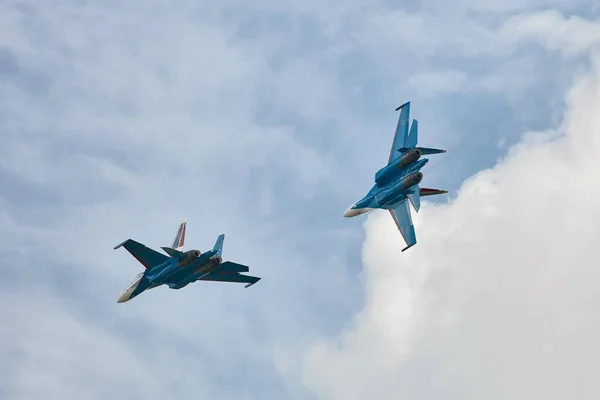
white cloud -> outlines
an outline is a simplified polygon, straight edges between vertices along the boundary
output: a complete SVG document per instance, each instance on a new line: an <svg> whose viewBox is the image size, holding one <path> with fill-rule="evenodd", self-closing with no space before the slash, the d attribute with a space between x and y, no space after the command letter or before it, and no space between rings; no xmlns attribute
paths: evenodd
<svg viewBox="0 0 600 400"><path fill-rule="evenodd" d="M415 92L419 93L421 96L428 97L434 96L446 93L451 93L459 91L463 86L468 78L464 71L446 70L444 71L425 71L416 73L409 78L409 84L414 87Z"/></svg>
<svg viewBox="0 0 600 400"><path fill-rule="evenodd" d="M367 236L363 251L366 297L364 307L348 330L335 339L315 342L310 348L301 367L302 381L321 399L420 399L424 398L469 399L563 399L567 398L594 399L600 395L600 385L593 372L599 368L600 348L594 344L600 332L598 280L600 271L595 260L597 243L600 238L600 187L595 183L600 165L600 63L596 62L590 74L580 78L568 96L564 122L556 130L526 135L521 142L510 150L508 156L492 168L481 172L464 183L456 199L446 205L436 205L426 202L415 218L419 242L412 250L401 254L401 238L388 213L380 212L370 216L365 224Z"/></svg>
<svg viewBox="0 0 600 400"><path fill-rule="evenodd" d="M600 43L600 26L597 22L576 16L566 17L556 10L549 10L542 12L518 15L508 20L503 29L502 35L508 39L521 41L525 38L542 44L550 50L558 51L566 55L575 55L588 52L592 48L596 48Z"/></svg>
<svg viewBox="0 0 600 400"><path fill-rule="evenodd" d="M478 2L467 0L454 0L443 3L447 8L457 8L461 10L471 10L483 13L502 13L519 12L527 10L551 7L565 9L589 6L591 3L585 0L510 0L506 1L500 0L489 0ZM430 0L431 3L436 2Z"/></svg>

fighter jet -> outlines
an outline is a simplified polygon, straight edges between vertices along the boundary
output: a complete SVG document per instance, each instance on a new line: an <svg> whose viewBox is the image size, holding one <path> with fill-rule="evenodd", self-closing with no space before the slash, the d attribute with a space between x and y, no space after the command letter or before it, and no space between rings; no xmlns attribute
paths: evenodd
<svg viewBox="0 0 600 400"><path fill-rule="evenodd" d="M262 278L240 274L249 271L249 267L229 261L222 262L222 251L225 234L219 235L213 248L203 253L198 250L183 251L187 224L184 220L180 225L175 238L171 247L161 247L167 255L155 251L136 241L129 239L114 247L116 249L123 247L145 267L145 271L137 275L135 279L127 288L118 299L119 304L130 300L147 290L166 284L170 289L180 289L197 280L210 281L247 283L246 288L257 282Z"/></svg>
<svg viewBox="0 0 600 400"><path fill-rule="evenodd" d="M447 193L447 190L420 188L419 184L423 178L423 173L419 171L428 162L428 158L421 158L422 155L445 153L445 150L431 148L417 147L418 139L418 122L415 118L409 129L410 101L396 108L396 111L401 110L387 165L379 170L375 175L375 184L366 196L349 207L344 213L344 217L352 217L363 214L374 209L388 209L407 245L402 252L415 245L417 241L408 201L410 202L417 213L420 208L420 197Z"/></svg>

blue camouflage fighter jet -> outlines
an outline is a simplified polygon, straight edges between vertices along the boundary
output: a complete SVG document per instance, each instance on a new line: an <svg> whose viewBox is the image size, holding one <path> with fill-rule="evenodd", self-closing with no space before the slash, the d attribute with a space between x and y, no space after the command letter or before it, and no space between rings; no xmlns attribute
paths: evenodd
<svg viewBox="0 0 600 400"><path fill-rule="evenodd" d="M419 184L423 178L421 169L429 160L420 156L430 154L445 153L445 150L421 147L417 147L418 139L418 122L415 118L409 129L410 101L396 108L396 111L401 110L387 165L379 170L375 175L375 184L366 196L349 207L344 213L344 217L352 217L363 214L374 209L388 209L407 245L402 251L406 250L416 244L417 240L408 202L410 202L417 213L420 208L420 197L447 193L447 190L420 188Z"/></svg>
<svg viewBox="0 0 600 400"><path fill-rule="evenodd" d="M157 252L136 241L129 239L113 248L117 249L123 247L133 255L145 268L135 279L116 301L122 303L130 300L147 290L166 284L170 289L180 289L197 280L210 281L247 283L244 287L250 287L262 278L240 274L249 271L249 267L229 261L222 262L222 251L225 234L219 235L213 248L203 253L198 250L183 251L187 224L185 220L180 225L172 247L161 247L169 256Z"/></svg>

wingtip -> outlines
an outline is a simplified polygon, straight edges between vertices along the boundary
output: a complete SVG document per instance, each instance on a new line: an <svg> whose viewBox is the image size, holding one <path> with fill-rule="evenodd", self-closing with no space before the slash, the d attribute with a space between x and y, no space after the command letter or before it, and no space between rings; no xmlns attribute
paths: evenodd
<svg viewBox="0 0 600 400"><path fill-rule="evenodd" d="M414 246L414 244L410 245L408 245L408 246L401 250L401 252L403 252Z"/></svg>
<svg viewBox="0 0 600 400"><path fill-rule="evenodd" d="M410 101L407 102L399 106L394 110L397 111L401 109L410 104Z"/></svg>

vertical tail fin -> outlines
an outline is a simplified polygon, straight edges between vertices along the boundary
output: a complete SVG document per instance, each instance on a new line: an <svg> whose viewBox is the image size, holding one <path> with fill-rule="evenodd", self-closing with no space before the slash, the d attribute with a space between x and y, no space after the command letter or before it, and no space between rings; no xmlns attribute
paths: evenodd
<svg viewBox="0 0 600 400"><path fill-rule="evenodd" d="M409 134L406 142L406 146L405 147L412 149L416 147L418 142L418 121L414 118L413 121L411 125Z"/></svg>
<svg viewBox="0 0 600 400"><path fill-rule="evenodd" d="M222 234L218 236L218 237L213 248L214 251L216 251L216 255L219 256L223 255L222 254L222 251L224 240L225 235L223 234Z"/></svg>
<svg viewBox="0 0 600 400"><path fill-rule="evenodd" d="M418 184L411 187L411 192L413 192L407 195L407 196L416 212L418 212L420 208L420 189Z"/></svg>
<svg viewBox="0 0 600 400"><path fill-rule="evenodd" d="M185 219L180 225L172 245L171 247L174 249L179 251L183 249L185 240L186 229L187 223Z"/></svg>

